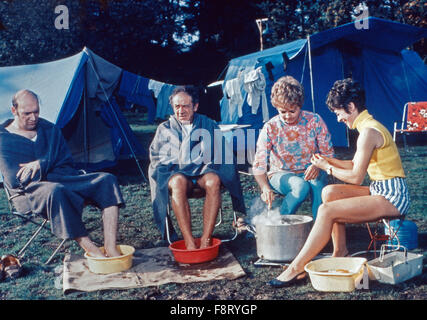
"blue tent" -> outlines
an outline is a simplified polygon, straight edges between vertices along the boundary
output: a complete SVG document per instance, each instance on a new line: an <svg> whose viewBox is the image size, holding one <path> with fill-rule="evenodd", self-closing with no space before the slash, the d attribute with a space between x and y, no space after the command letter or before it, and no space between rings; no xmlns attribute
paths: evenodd
<svg viewBox="0 0 427 320"><path fill-rule="evenodd" d="M10 109L12 96L19 90L24 88L34 91L40 97L40 116L58 125L62 130L71 150L74 159L79 167L91 170L97 170L114 165L119 158L131 156L137 160L137 156L147 154L133 134L126 120L118 107L113 95L120 81L123 70L107 61L85 48L79 53L70 57L46 63L5 67L0 67L0 123L12 117Z"/></svg>
<svg viewBox="0 0 427 320"><path fill-rule="evenodd" d="M254 115L246 100L243 105L240 118L235 107L229 105L229 101L225 91L226 82L260 67L266 80L266 92L270 118L278 113L269 100L272 84L282 75L291 75L301 82L305 89L305 101L303 109L316 112L322 116L331 132L334 146L348 146L348 134L346 126L337 122L336 117L327 108L325 102L327 94L335 81L350 76L361 82L366 91L367 105L370 112L392 132L393 123L401 119L404 104L409 101L427 101L427 67L416 53L405 48L427 36L427 30L377 18L370 17L362 21L366 29L358 29L355 23L350 23L328 30L314 34L306 39L302 39L233 59L229 62L223 85L224 96L221 102L221 124L252 124L251 128L258 129L262 127L263 120L261 107ZM241 92L244 97L244 89L242 85Z"/></svg>

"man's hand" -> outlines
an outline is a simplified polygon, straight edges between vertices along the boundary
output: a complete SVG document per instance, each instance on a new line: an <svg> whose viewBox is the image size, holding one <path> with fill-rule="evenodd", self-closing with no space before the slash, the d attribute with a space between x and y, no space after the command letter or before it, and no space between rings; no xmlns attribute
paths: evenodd
<svg viewBox="0 0 427 320"><path fill-rule="evenodd" d="M273 190L268 186L266 186L262 188L261 194L261 198L267 205L269 209L271 209L273 201L275 197Z"/></svg>
<svg viewBox="0 0 427 320"><path fill-rule="evenodd" d="M22 183L24 183L31 179L33 179L37 173L40 169L40 163L38 160L30 162L29 163L19 164L20 168L16 175L17 179Z"/></svg>
<svg viewBox="0 0 427 320"><path fill-rule="evenodd" d="M307 180L312 180L317 178L319 174L319 168L313 165L310 165L306 170L304 174L304 180L309 181Z"/></svg>

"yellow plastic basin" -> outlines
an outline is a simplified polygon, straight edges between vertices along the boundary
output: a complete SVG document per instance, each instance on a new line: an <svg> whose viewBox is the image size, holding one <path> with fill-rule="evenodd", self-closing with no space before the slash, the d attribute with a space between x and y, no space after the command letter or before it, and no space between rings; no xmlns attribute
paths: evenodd
<svg viewBox="0 0 427 320"><path fill-rule="evenodd" d="M316 290L330 292L350 292L356 289L356 279L363 276L364 264L368 261L364 258L356 257L332 257L330 258L325 258L312 261L305 265L305 271L308 272L312 285Z"/></svg>
<svg viewBox="0 0 427 320"><path fill-rule="evenodd" d="M93 257L86 253L84 255L87 259L89 270L94 273L101 274L107 274L125 271L132 267L132 262L133 254L135 251L134 247L127 245L117 245L118 248L122 255L115 257ZM104 252L104 247L99 248Z"/></svg>

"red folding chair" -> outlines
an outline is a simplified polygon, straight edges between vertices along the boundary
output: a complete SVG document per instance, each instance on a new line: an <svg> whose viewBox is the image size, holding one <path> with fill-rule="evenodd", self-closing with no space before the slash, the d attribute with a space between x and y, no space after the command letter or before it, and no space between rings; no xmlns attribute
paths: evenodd
<svg viewBox="0 0 427 320"><path fill-rule="evenodd" d="M405 149L407 149L406 135L413 133L423 133L427 132L427 102L426 101L422 102L409 102L404 105L404 107L401 124L398 130L396 121L394 124L393 140L396 141L397 133L403 134L403 138Z"/></svg>

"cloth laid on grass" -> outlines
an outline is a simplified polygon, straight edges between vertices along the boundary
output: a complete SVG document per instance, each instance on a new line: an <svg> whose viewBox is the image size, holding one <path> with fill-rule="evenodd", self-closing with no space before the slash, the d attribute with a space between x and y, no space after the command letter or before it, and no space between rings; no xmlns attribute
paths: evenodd
<svg viewBox="0 0 427 320"><path fill-rule="evenodd" d="M74 290L90 292L99 290L116 289L124 289L153 286L169 283L183 283L202 282L216 280L233 280L245 275L245 273L240 265L231 252L225 248L221 247L217 258L209 262L191 265L187 264L180 264L175 261L172 253L168 247L156 247L158 248L143 249L135 250L132 268L126 271L112 274L95 274L90 271L86 260L83 256L67 254L64 259L63 282L63 292L66 293Z"/></svg>

